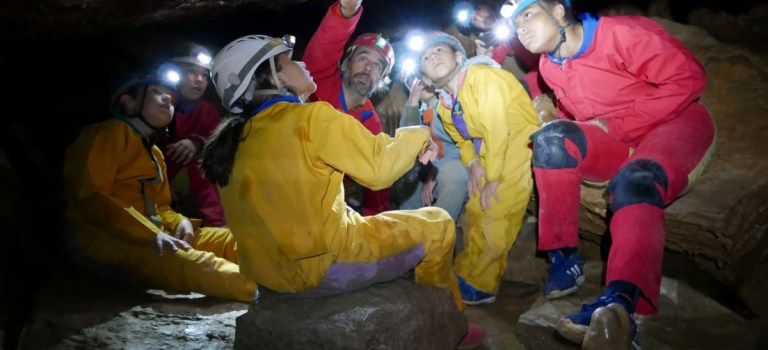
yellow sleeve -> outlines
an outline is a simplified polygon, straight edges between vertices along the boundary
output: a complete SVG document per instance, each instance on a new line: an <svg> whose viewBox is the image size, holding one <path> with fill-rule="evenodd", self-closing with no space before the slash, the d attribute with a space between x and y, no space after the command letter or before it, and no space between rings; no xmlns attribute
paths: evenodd
<svg viewBox="0 0 768 350"><path fill-rule="evenodd" d="M316 109L310 128L310 138L317 146L315 151L318 158L325 163L349 176L362 185L373 190L378 190L390 187L395 181L412 168L418 155L427 145L430 135L429 129L425 127L411 127L398 129L397 137L391 137L384 133L380 133L374 136L356 119L337 111L326 103Z"/></svg>
<svg viewBox="0 0 768 350"><path fill-rule="evenodd" d="M463 100L467 99L476 109L468 113L465 108L465 118L470 119L480 135L472 135L483 138L482 150L486 181L503 181L506 153L515 151L509 149L510 145L517 144L511 140L521 137L529 137L521 134L528 131L533 122L528 114L533 114L532 102L522 86L514 76L498 68L478 67L469 71L464 86L459 93L459 98Z"/></svg>
<svg viewBox="0 0 768 350"><path fill-rule="evenodd" d="M75 206L81 217L87 221L119 239L140 245L147 245L154 241L157 232L162 230L152 223L147 217L123 200L112 195L112 186L117 176L121 155L131 143L121 129L114 127L102 127L84 134L73 146L68 153L68 164L65 168L65 177L69 183L65 184L74 192L70 197L70 205Z"/></svg>
<svg viewBox="0 0 768 350"><path fill-rule="evenodd" d="M162 183L159 186L158 192L155 197L157 212L160 217L163 224L171 233L175 232L176 228L181 221L187 219L187 218L171 209L171 193L169 181L167 174L167 167L164 161L164 157L161 151L157 146L153 146L153 152L161 168L163 179Z"/></svg>
<svg viewBox="0 0 768 350"><path fill-rule="evenodd" d="M478 157L474 149L474 145L472 141L463 138L453 123L450 110L440 104L438 108L438 114L443 122L443 125L446 131L449 135L456 143L459 149L460 157L465 166L469 166L469 162Z"/></svg>

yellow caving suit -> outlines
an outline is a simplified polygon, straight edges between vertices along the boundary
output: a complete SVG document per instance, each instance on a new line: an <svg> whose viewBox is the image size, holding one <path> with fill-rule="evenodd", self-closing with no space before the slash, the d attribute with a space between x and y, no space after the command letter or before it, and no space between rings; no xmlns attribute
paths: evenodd
<svg viewBox="0 0 768 350"><path fill-rule="evenodd" d="M152 287L181 292L192 291L221 298L250 302L257 286L239 272L236 243L230 231L224 228L204 228L195 230L195 239L189 251L164 249L162 256L158 255L155 241L156 233L161 231L173 236L177 225L186 218L170 209L171 196L162 154L158 147L153 145L150 153L139 132L130 125L128 120L113 119L87 126L65 153L64 178L68 205L66 216L70 229L74 234L78 251L102 266L121 271L133 282ZM146 210L142 186L154 204L152 208L160 225L155 224ZM160 171L163 178L152 181L158 177Z"/></svg>
<svg viewBox="0 0 768 350"><path fill-rule="evenodd" d="M533 185L531 166L532 153L529 136L540 128L540 122L537 117L531 100L518 80L510 73L502 69L479 64L468 66L458 89L458 101L461 105L467 130L473 138L482 138L479 156L480 164L485 168L485 177L480 184L484 186L486 181L499 181L497 192L500 202L492 198L490 208L482 211L479 192L471 197L466 205L463 222L464 249L455 260L455 272L473 287L487 293L496 294L506 266L507 256L521 227L523 218L531 193ZM446 130L457 143L463 161L467 166L473 159L478 158L472 140L465 139L458 131L451 117L451 107L441 103L437 110Z"/></svg>
<svg viewBox="0 0 768 350"><path fill-rule="evenodd" d="M238 240L241 272L261 285L277 292L322 296L338 294L396 278L415 266L416 282L450 289L459 308L463 308L452 267L453 248L455 239L454 223L448 213L438 208L386 212L364 218L345 204L343 186L345 173L361 184L374 190L386 188L413 166L418 154L428 144L429 129L420 127L399 129L398 136L393 138L383 133L374 136L358 121L336 110L326 102L302 103L278 102L258 113L245 123L242 140L237 151L229 184L220 190L227 221Z"/></svg>

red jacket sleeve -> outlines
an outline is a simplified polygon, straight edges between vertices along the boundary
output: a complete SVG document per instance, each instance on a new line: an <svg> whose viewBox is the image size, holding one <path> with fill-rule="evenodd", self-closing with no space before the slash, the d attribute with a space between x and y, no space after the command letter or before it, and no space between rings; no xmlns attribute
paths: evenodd
<svg viewBox="0 0 768 350"><path fill-rule="evenodd" d="M331 6L322 20L317 30L308 43L305 49L303 57L307 69L316 81L337 76L339 72L338 65L344 53L344 47L354 31L362 13L362 5L354 16L349 19L342 17L340 3L336 2Z"/></svg>

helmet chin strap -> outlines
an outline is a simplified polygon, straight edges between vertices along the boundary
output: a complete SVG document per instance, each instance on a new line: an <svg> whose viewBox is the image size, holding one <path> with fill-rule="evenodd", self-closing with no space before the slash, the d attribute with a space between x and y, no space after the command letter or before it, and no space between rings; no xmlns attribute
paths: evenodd
<svg viewBox="0 0 768 350"><path fill-rule="evenodd" d="M255 90L250 94L253 96L276 95L283 96L294 95L289 89L281 84L280 80L277 76L277 68L275 64L274 56L269 58L269 67L272 72L272 80L274 80L276 89L267 89ZM303 98L300 98L302 101L303 103Z"/></svg>
<svg viewBox="0 0 768 350"><path fill-rule="evenodd" d="M562 44L566 42L566 34L565 29L569 26L573 24L569 22L566 26L561 25L551 12L544 6L542 6L537 0L537 4L544 10L544 12L548 15L552 21L559 29L560 36L559 40L557 44L553 50L548 53L558 57L562 57L554 53L558 52Z"/></svg>
<svg viewBox="0 0 768 350"><path fill-rule="evenodd" d="M152 134L158 133L157 132L165 129L165 127L161 127L159 128L152 125L145 117L142 112L144 106L146 93L148 86L144 85L140 91L140 95L138 97L139 105L139 111L129 116L130 117L136 117L146 126L152 130Z"/></svg>

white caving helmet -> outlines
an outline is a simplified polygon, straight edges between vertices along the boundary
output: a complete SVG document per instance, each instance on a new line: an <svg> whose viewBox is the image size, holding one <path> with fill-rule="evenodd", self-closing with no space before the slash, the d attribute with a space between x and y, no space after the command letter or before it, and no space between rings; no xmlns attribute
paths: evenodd
<svg viewBox="0 0 768 350"><path fill-rule="evenodd" d="M211 69L211 79L218 94L221 98L225 108L232 113L241 113L242 109L234 104L241 98L247 101L252 100L255 94L270 94L283 95L288 94L287 90L281 86L278 79L274 57L283 52L291 52L295 43L295 38L287 35L282 38L275 38L263 35L247 35L239 38L231 42L221 49L214 59ZM257 68L268 59L270 64L273 77L278 89L255 91L252 82L253 76Z"/></svg>

